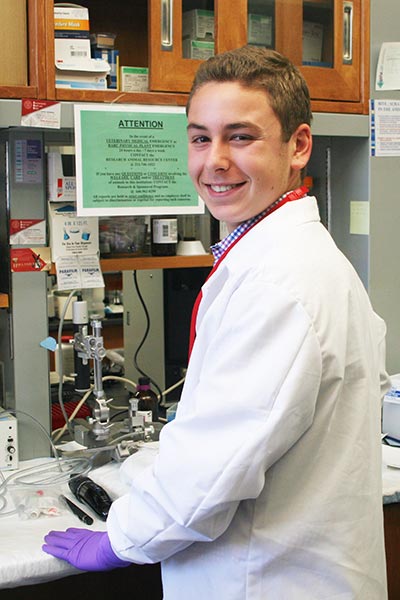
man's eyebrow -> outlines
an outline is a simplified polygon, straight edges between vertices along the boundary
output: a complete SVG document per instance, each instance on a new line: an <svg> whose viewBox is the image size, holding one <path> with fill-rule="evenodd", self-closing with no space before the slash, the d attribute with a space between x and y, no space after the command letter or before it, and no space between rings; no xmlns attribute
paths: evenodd
<svg viewBox="0 0 400 600"><path fill-rule="evenodd" d="M227 125L226 128L229 129L236 130L234 129L247 128L251 128L255 126L255 124L251 122L246 121L242 121L240 122L235 122Z"/></svg>
<svg viewBox="0 0 400 600"><path fill-rule="evenodd" d="M191 129L195 129L203 131L205 131L208 129L204 126L196 123L188 123L187 128L187 130Z"/></svg>
<svg viewBox="0 0 400 600"><path fill-rule="evenodd" d="M243 121L239 122L236 122L228 124L225 127L226 130L234 130L248 128L254 129L259 129L259 126L253 122L249 121ZM207 127L203 125L195 123L189 123L187 126L187 130L192 129L196 129L202 131L206 131Z"/></svg>
<svg viewBox="0 0 400 600"><path fill-rule="evenodd" d="M238 122L235 122L227 125L226 128L229 131L233 131L241 129L247 129L255 131L260 132L262 131L261 127L256 123L252 121L242 121Z"/></svg>

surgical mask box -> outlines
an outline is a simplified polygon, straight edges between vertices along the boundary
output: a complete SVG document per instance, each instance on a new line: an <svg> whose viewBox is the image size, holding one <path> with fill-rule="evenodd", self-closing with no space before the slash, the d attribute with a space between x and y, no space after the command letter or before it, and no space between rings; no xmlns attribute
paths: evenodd
<svg viewBox="0 0 400 600"><path fill-rule="evenodd" d="M90 30L89 15L88 8L78 5L72 6L60 5L56 3L54 6L54 24L55 46L55 57L56 65L65 61L69 61L78 57L82 59L87 59L91 57Z"/></svg>
<svg viewBox="0 0 400 600"><path fill-rule="evenodd" d="M48 191L48 200L52 202L76 201L76 182L74 158L74 154L64 154L58 151L49 151L47 155Z"/></svg>
<svg viewBox="0 0 400 600"><path fill-rule="evenodd" d="M5 410L0 407L0 470L12 470L18 468L18 442L17 419Z"/></svg>
<svg viewBox="0 0 400 600"><path fill-rule="evenodd" d="M50 241L52 262L56 262L57 258L64 257L94 255L98 254L99 250L99 236L98 217L89 217L77 216L74 203L55 203L49 202Z"/></svg>

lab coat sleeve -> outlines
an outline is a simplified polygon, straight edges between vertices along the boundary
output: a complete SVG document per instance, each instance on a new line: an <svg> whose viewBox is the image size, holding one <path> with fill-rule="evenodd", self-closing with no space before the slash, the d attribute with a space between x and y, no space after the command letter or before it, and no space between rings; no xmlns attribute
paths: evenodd
<svg viewBox="0 0 400 600"><path fill-rule="evenodd" d="M318 340L306 310L286 292L269 283L260 281L240 286L231 295L222 310L214 306L207 312L199 329L177 418L163 429L160 440L160 452L153 466L133 480L130 493L114 502L108 520L108 530L114 551L122 558L141 563L161 561L197 541L210 541L221 535L229 525L241 500L258 497L264 486L266 471L288 451L311 425L321 378L321 354Z"/></svg>

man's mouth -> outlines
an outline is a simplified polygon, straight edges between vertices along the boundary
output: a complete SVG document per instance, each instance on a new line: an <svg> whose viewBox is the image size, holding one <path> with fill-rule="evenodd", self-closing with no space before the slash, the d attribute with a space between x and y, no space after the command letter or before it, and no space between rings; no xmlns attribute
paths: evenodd
<svg viewBox="0 0 400 600"><path fill-rule="evenodd" d="M227 192L238 187L242 185L241 183L239 184L220 185L214 184L209 184L208 188L209 186L213 192L220 193Z"/></svg>

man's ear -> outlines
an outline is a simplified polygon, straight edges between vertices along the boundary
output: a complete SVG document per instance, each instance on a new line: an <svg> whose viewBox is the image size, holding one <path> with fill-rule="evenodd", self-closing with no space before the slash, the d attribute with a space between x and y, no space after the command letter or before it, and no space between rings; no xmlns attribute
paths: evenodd
<svg viewBox="0 0 400 600"><path fill-rule="evenodd" d="M307 164L310 158L312 147L312 140L311 129L308 124L302 123L291 136L291 141L293 145L292 169L296 171L301 171Z"/></svg>

